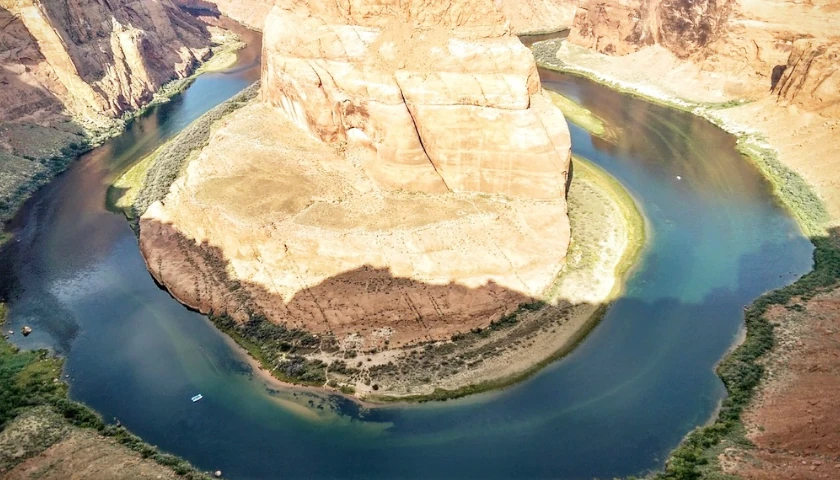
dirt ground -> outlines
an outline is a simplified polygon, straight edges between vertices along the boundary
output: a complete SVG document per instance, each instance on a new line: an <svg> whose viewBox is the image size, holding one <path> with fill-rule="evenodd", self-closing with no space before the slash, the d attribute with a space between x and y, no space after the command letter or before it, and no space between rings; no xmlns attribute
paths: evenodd
<svg viewBox="0 0 840 480"><path fill-rule="evenodd" d="M171 479L182 478L173 471L162 466L149 459L144 459L138 454L108 438L97 434L94 430L72 427L64 419L47 408L40 407L28 411L17 418L0 433L0 480L123 480L146 479Z"/></svg>
<svg viewBox="0 0 840 480"><path fill-rule="evenodd" d="M806 303L792 302L786 307L776 307L767 315L775 326L777 345L766 363L768 378L744 418L748 438L755 443L756 449L744 450L728 449L721 458L725 470L748 479L762 480L791 479L811 480L831 478L840 478L840 289L835 289L818 295Z"/></svg>

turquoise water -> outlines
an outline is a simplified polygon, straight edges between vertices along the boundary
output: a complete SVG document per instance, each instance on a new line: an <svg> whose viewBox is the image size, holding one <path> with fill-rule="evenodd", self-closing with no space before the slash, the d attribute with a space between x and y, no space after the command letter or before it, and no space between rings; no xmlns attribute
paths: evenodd
<svg viewBox="0 0 840 480"><path fill-rule="evenodd" d="M367 409L345 399L271 385L252 371L244 356L202 316L183 307L157 286L143 265L134 235L122 217L105 210L105 192L111 179L200 115L259 77L258 37L250 36L252 43L234 71L203 75L182 96L134 122L124 134L88 154L28 203L11 225L18 239L0 254L0 296L9 303L11 329L30 324L36 331L28 338L14 337L24 347L48 346L66 357L72 397L90 405L108 419L116 418L141 437L206 469L221 469L228 478L612 478L657 469L687 431L707 421L726 392L712 369L735 339L742 324L742 308L760 293L789 283L810 269L812 248L752 165L735 152L733 139L704 120L609 91L583 79L543 72L544 85L578 100L618 129L614 144L594 138L572 126L573 149L611 172L631 191L649 219L652 239L624 294L576 351L510 389L442 403ZM189 401L196 392L205 396L199 403Z"/></svg>

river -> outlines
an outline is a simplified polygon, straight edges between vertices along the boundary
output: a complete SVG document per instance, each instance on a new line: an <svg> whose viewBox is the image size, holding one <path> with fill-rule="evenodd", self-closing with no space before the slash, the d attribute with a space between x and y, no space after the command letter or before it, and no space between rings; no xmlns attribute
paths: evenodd
<svg viewBox="0 0 840 480"><path fill-rule="evenodd" d="M573 151L597 163L619 179L638 201L649 221L650 243L621 296L579 348L526 381L507 389L449 402L367 409L340 397L321 397L301 390L271 387L252 372L244 355L203 316L183 307L157 286L143 265L135 237L124 218L105 209L106 188L113 178L199 116L259 77L259 36L243 31L250 44L231 71L201 75L185 93L133 122L125 133L89 153L32 198L11 223L16 239L0 253L0 297L8 302L10 328L32 325L33 335L12 337L23 348L49 347L65 357L71 397L89 405L109 420L116 418L147 441L209 470L221 469L229 479L299 478L606 478L636 474L661 467L668 454L691 428L707 422L726 392L712 369L740 334L743 307L761 293L790 283L811 268L812 246L772 195L769 183L734 149L734 139L703 119L616 93L581 78L541 71L545 86L577 100L618 129L615 144L599 140L572 125ZM199 403L189 401L196 392L205 396Z"/></svg>

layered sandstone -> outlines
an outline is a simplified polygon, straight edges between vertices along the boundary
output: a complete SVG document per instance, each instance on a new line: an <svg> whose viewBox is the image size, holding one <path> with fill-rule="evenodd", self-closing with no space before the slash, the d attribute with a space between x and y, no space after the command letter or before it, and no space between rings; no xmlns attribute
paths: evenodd
<svg viewBox="0 0 840 480"><path fill-rule="evenodd" d="M440 3L432 7L426 2L414 1L397 8L386 3L361 2L361 7L343 10L332 4L307 5L303 2L291 2L287 8L276 8L267 20L264 41L263 101L277 107L297 124L325 142L346 142L365 171L384 188L439 193L449 191L485 192L550 199L563 196L569 145L565 124L559 111L542 95L538 73L530 51L511 35L502 12L483 2Z"/></svg>
<svg viewBox="0 0 840 480"><path fill-rule="evenodd" d="M106 1L0 0L0 85L0 122L26 120L49 121L64 113L87 120L119 116L146 103L163 83L189 74L198 61L209 54L209 36L204 27L167 0L146 1L128 0Z"/></svg>
<svg viewBox="0 0 840 480"><path fill-rule="evenodd" d="M736 98L757 99L766 97L772 92L784 105L793 104L831 116L836 115L840 96L837 81L837 45L840 38L840 4L835 0L796 2L785 0L706 0L700 1L674 0L637 0L625 1L603 0L583 0L579 5L569 38L569 42L612 55L632 54L628 64L636 68L640 66L673 78L663 82L667 84L685 83L697 85L696 94L728 99Z"/></svg>
<svg viewBox="0 0 840 480"><path fill-rule="evenodd" d="M532 56L510 32L504 15L483 2L355 2L352 9L292 0L273 10L266 23L261 100L230 115L162 201L153 204L141 218L140 245L151 272L180 299L204 312L228 313L240 322L261 314L273 322L354 342L366 349L448 339L452 334L482 327L542 296L562 269L570 237L565 198L571 140L562 114L543 96Z"/></svg>

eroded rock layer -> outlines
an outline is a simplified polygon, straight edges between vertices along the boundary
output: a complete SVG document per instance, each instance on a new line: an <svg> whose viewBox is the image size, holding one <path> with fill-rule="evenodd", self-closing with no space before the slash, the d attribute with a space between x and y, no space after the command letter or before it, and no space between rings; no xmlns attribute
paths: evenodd
<svg viewBox="0 0 840 480"><path fill-rule="evenodd" d="M227 313L241 323L258 314L275 323L353 341L364 349L413 345L486 326L543 295L563 267L570 236L565 197L570 155L570 136L562 114L543 95L532 55L510 32L505 16L489 1L357 1L347 9L338 4L289 0L273 10L266 23L261 99L225 118L209 143L162 200L152 204L141 218L140 245L152 274L182 301L204 312Z"/></svg>
<svg viewBox="0 0 840 480"><path fill-rule="evenodd" d="M92 119L99 116L113 117L143 105L163 83L188 74L198 61L208 55L209 36L203 26L175 6L168 0L141 1L137 0L68 0L0 0L0 122L19 120L23 117L46 120L63 111Z"/></svg>

